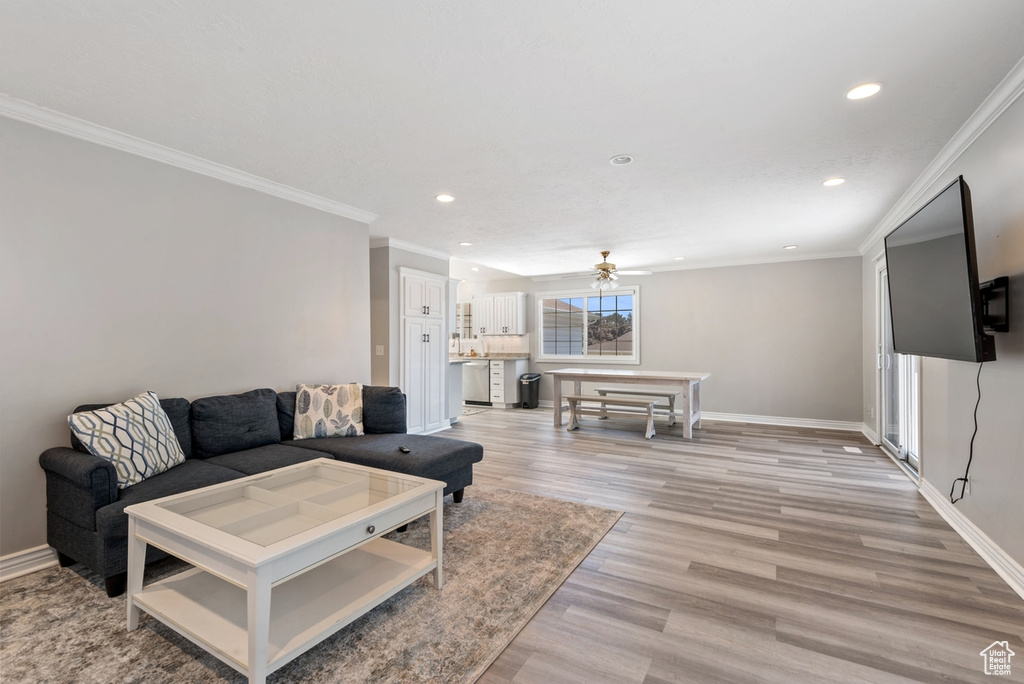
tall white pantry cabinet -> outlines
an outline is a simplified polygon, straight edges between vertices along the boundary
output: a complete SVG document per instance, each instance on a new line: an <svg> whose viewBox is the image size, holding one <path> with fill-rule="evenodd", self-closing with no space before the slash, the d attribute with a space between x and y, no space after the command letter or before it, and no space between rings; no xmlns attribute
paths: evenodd
<svg viewBox="0 0 1024 684"><path fill-rule="evenodd" d="M409 433L423 433L436 431L448 426L445 383L448 361L446 310L446 297L447 277L400 267L401 292L402 362L401 386L407 397L407 428Z"/></svg>

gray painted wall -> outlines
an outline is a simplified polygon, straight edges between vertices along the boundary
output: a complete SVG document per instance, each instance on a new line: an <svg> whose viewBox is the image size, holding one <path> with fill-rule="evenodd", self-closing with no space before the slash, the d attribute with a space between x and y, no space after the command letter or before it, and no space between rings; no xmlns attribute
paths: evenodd
<svg viewBox="0 0 1024 684"><path fill-rule="evenodd" d="M907 212L907 217L959 175L963 175L971 190L979 271L982 281L1002 275L1010 276L1011 290L1010 332L996 335L997 361L983 365L981 377L981 401L978 411L978 429L970 474L972 493L955 506L1020 565L1024 565L1024 190L1024 99L1018 99L976 140L927 191L919 204ZM922 360L922 477L939 491L947 495L954 479L963 475L974 425L973 410L978 397L975 382L979 364L928 358ZM881 239L864 255L863 266L865 327L864 346L864 399L876 417L877 374L874 370L875 306L877 295L875 268L883 249ZM877 424L873 416L867 424Z"/></svg>
<svg viewBox="0 0 1024 684"><path fill-rule="evenodd" d="M370 249L371 352L371 383L377 385L391 386L392 352L392 341L394 342L396 359L398 352L399 338L391 338L391 324L392 296L390 280L390 247L376 247ZM383 347L384 355L377 355L377 346Z"/></svg>
<svg viewBox="0 0 1024 684"><path fill-rule="evenodd" d="M0 117L0 381L0 554L5 555L45 544L45 487L37 456L47 447L68 444L67 413L83 402L120 401L142 391L189 398L268 387L286 391L298 382L370 381L368 226L182 170Z"/></svg>
<svg viewBox="0 0 1024 684"><path fill-rule="evenodd" d="M376 246L370 249L372 317L371 330L371 341L373 346L384 345L384 357L374 354L372 367L373 383L378 385L399 386L401 378L401 287L399 268L404 267L448 277L449 271L448 260L422 254L393 246Z"/></svg>
<svg viewBox="0 0 1024 684"><path fill-rule="evenodd" d="M860 257L851 257L655 273L649 276L622 276L620 284L640 286L641 365L626 368L703 371L713 374L702 388L703 409L712 412L861 423L861 306ZM537 293L570 290L593 292L585 280L535 282L524 278L460 286L460 297L480 292L528 291L528 331L536 332ZM531 370L540 372L570 365L531 362ZM545 376L541 382L541 398L551 401L551 380ZM533 333L532 340L535 348L539 335Z"/></svg>

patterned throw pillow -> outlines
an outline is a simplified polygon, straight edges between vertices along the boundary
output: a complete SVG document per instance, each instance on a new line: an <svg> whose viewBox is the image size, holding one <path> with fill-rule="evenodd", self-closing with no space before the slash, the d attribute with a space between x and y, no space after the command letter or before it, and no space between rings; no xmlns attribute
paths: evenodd
<svg viewBox="0 0 1024 684"><path fill-rule="evenodd" d="M362 386L356 382L342 385L298 385L296 389L296 405L294 417L294 440L333 436L358 436L364 434L362 418Z"/></svg>
<svg viewBox="0 0 1024 684"><path fill-rule="evenodd" d="M111 462L117 471L118 487L123 489L184 462L185 456L175 434L172 424L154 392L146 392L122 403L95 410L71 414L68 419L71 430L90 453Z"/></svg>

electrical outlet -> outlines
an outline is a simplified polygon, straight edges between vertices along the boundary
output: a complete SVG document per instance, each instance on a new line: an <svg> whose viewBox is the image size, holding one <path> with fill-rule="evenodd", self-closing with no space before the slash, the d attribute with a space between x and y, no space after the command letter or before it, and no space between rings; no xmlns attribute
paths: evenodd
<svg viewBox="0 0 1024 684"><path fill-rule="evenodd" d="M378 356L383 356L384 354L384 346L382 345L376 345L375 350L375 354Z"/></svg>
<svg viewBox="0 0 1024 684"><path fill-rule="evenodd" d="M873 407L868 405L867 410L867 415L868 419L873 418Z"/></svg>

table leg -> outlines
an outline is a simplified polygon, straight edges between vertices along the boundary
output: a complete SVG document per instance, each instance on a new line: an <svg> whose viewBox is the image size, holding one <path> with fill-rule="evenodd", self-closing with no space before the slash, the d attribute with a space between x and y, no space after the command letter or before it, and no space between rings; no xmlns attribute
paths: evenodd
<svg viewBox="0 0 1024 684"><path fill-rule="evenodd" d="M259 569L249 570L247 591L248 647L248 671L250 684L265 684L268 672L268 651L271 599L271 584L266 576Z"/></svg>
<svg viewBox="0 0 1024 684"><path fill-rule="evenodd" d="M562 380L557 376L553 376L553 405L554 427L560 427L562 422L562 410L561 406L562 402L562 395L561 391L562 387Z"/></svg>
<svg viewBox="0 0 1024 684"><path fill-rule="evenodd" d="M140 610L136 604L133 597L142 590L144 574L146 549L147 543L136 536L137 521L133 516L129 516L128 535L127 602L127 631L134 631L139 626Z"/></svg>
<svg viewBox="0 0 1024 684"><path fill-rule="evenodd" d="M693 422L693 426L699 430L701 427L701 417L700 394L700 382L699 380L693 383L693 389L692 394L693 398L692 402L693 404L691 408L693 412L694 421Z"/></svg>
<svg viewBox="0 0 1024 684"><path fill-rule="evenodd" d="M693 383L689 381L683 389L681 412L684 417L683 426L683 437L686 439L692 439L692 410L691 403L692 399Z"/></svg>
<svg viewBox="0 0 1024 684"><path fill-rule="evenodd" d="M569 422L567 426L567 431L572 431L578 429L578 416L577 412L578 408L578 400L570 397L569 402L570 409Z"/></svg>
<svg viewBox="0 0 1024 684"><path fill-rule="evenodd" d="M442 565L443 555L442 551L443 541L443 492L439 492L436 496L436 503L435 508L429 515L429 522L431 533L431 548L432 554L436 560L437 565L434 571L435 586L437 590L443 589Z"/></svg>

